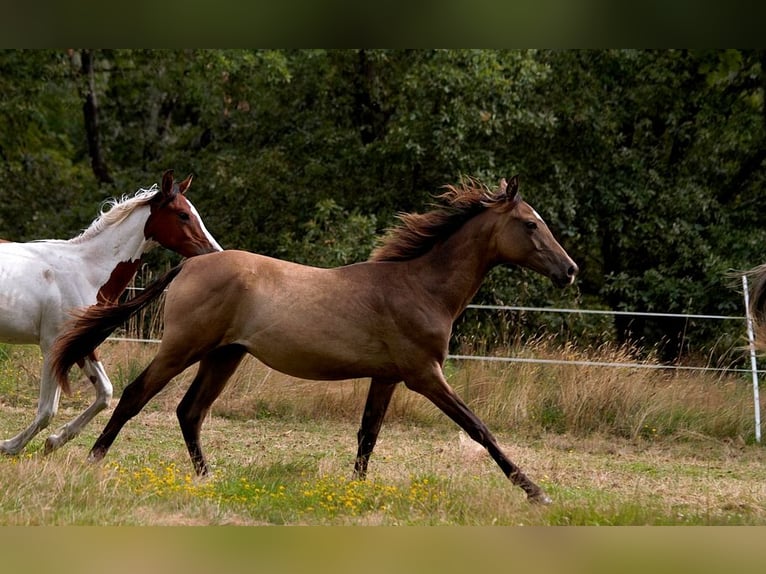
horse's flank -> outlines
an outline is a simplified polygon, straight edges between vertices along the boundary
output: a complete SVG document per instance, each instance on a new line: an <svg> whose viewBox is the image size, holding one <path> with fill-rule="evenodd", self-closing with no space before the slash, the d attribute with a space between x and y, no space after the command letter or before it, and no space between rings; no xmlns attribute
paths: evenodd
<svg viewBox="0 0 766 574"><path fill-rule="evenodd" d="M754 338L755 349L761 353L766 352L766 264L762 264L753 268L746 272L750 280L750 312L753 324Z"/></svg>

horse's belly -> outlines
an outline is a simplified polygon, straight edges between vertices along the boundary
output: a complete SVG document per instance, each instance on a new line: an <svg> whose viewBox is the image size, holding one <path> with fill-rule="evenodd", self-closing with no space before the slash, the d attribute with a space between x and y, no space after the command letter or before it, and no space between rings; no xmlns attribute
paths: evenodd
<svg viewBox="0 0 766 574"><path fill-rule="evenodd" d="M28 330L23 327L19 328L15 325L7 322L0 311L0 343L13 344L39 344L39 335L33 327Z"/></svg>
<svg viewBox="0 0 766 574"><path fill-rule="evenodd" d="M34 305L31 309L27 301L19 297L13 290L9 289L0 293L0 342L14 344L35 344L39 343L40 332L39 328L39 311Z"/></svg>
<svg viewBox="0 0 766 574"><path fill-rule="evenodd" d="M395 367L386 357L376 350L349 346L340 347L332 341L318 342L307 344L299 344L277 339L270 339L246 345L253 356L272 368L293 377L315 380L340 380L356 378L376 377L395 378Z"/></svg>
<svg viewBox="0 0 766 574"><path fill-rule="evenodd" d="M277 361L270 360L266 357L257 357L271 368L293 377L311 380L322 380L329 381L377 377L389 379L395 377L388 368L377 368L366 365L335 363L330 364L324 361L316 362L303 360Z"/></svg>

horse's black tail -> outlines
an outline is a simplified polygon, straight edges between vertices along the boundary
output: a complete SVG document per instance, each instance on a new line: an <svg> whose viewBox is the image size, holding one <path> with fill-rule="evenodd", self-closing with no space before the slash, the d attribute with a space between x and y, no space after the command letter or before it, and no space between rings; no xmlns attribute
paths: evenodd
<svg viewBox="0 0 766 574"><path fill-rule="evenodd" d="M62 389L68 394L70 388L68 378L68 372L75 363L92 352L120 325L159 296L183 268L182 262L145 288L140 294L121 304L113 305L96 304L74 313L74 317L66 326L54 343L50 354L52 372Z"/></svg>
<svg viewBox="0 0 766 574"><path fill-rule="evenodd" d="M766 263L749 270L746 274L751 278L749 310L752 318L755 343L756 350L762 351L766 350Z"/></svg>

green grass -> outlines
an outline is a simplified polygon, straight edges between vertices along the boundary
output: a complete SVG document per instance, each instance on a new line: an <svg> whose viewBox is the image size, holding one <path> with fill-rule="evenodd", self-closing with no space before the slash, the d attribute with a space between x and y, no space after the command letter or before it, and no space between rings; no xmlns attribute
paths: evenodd
<svg viewBox="0 0 766 574"><path fill-rule="evenodd" d="M521 490L511 485L489 457L459 434L457 427L427 402L403 388L396 392L365 482L351 481L357 429L367 382L321 383L289 380L248 359L202 429L203 446L214 471L208 479L195 478L173 411L193 372L178 378L124 429L101 465L85 464L87 453L109 416L105 411L66 447L45 457L41 452L47 430L37 437L20 457L0 457L0 523L10 525L199 525L203 524L398 525L766 525L766 481L762 480L766 451L748 437L751 406L738 381L613 373L593 370L476 364L450 364L450 381L491 428L510 457L555 500L551 506L530 505ZM0 359L0 437L11 437L32 420L36 403L39 356L32 347L5 348ZM118 363L130 373L147 363L152 351L109 345L104 348L105 364ZM64 397L53 428L76 416L92 399L90 387L78 380L72 397ZM115 380L120 389L127 381Z"/></svg>
<svg viewBox="0 0 766 574"><path fill-rule="evenodd" d="M85 464L86 453L105 417L63 449L45 457L37 447L21 456L0 459L0 515L4 524L194 525L198 524L403 525L694 525L766 525L766 490L763 477L764 448L709 440L677 444L636 442L608 437L579 438L555 433L531 440L505 435L498 437L510 456L554 498L552 506L531 505L486 456L463 448L456 431L447 426L424 427L395 422L385 425L367 482L350 481L354 450L354 424L328 421L318 425L289 420L240 421L214 416L203 430L205 446L214 470L209 478L194 477L173 412L143 413L128 424L101 465ZM18 425L27 413L15 409L3 418L2 431Z"/></svg>

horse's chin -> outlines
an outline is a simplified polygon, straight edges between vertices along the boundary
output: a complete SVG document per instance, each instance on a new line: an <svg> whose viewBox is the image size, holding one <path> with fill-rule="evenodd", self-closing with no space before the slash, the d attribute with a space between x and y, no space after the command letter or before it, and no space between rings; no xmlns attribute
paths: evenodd
<svg viewBox="0 0 766 574"><path fill-rule="evenodd" d="M559 275L557 274L550 277L551 280L555 286L562 289L567 287L574 283L574 275Z"/></svg>

